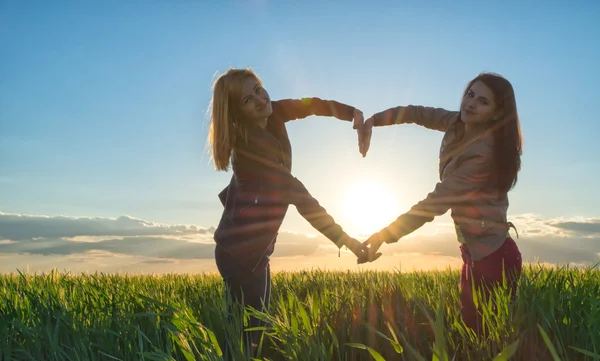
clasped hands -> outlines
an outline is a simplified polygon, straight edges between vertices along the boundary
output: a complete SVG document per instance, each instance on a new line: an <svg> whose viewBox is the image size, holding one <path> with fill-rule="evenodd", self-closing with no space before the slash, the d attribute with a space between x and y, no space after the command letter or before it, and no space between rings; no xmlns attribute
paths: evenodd
<svg viewBox="0 0 600 361"><path fill-rule="evenodd" d="M357 257L357 263L360 264L368 262L372 262L378 259L382 254L381 252L377 252L380 247L384 243L381 237L379 231L369 237L366 241L362 243L354 238L348 236L344 243L344 245L354 253Z"/></svg>

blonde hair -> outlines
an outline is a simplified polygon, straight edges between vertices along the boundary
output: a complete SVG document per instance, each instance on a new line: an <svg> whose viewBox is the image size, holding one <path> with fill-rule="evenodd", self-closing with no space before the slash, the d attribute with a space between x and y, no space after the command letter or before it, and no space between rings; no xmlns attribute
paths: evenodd
<svg viewBox="0 0 600 361"><path fill-rule="evenodd" d="M242 69L238 69L232 68L217 78L213 87L213 93L210 106L211 107L210 126L208 137L208 142L215 168L220 171L227 171L230 165L230 158L236 138L244 134L244 124L239 121L239 112L240 100L243 82L248 78L253 78L262 86L260 78L250 68Z"/></svg>

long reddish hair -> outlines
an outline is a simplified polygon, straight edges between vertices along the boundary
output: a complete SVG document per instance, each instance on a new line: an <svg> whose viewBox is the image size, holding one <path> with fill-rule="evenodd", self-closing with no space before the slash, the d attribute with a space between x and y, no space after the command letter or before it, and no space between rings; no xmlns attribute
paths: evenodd
<svg viewBox="0 0 600 361"><path fill-rule="evenodd" d="M497 115L492 121L492 129L494 140L494 167L493 176L500 196L504 196L517 184L518 174L521 168L521 160L523 141L521 129L518 115L514 90L510 82L499 74L485 72L480 74L469 82L464 92L463 97L465 96L470 88L475 82L480 81L490 88L494 94L494 98L497 110Z"/></svg>

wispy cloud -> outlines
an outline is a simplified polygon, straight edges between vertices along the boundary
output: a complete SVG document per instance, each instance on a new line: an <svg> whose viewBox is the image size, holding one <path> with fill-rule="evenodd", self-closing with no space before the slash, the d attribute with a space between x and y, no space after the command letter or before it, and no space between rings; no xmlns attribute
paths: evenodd
<svg viewBox="0 0 600 361"><path fill-rule="evenodd" d="M214 227L203 227L181 224L163 224L125 216L117 218L28 215L0 213L0 257L4 265L0 272L23 267L27 264L47 265L53 262L57 265L76 265L80 268L118 269L187 270L214 269ZM518 228L520 237L516 239L525 261L552 263L590 265L600 261L600 219L545 219L534 215L526 214L511 218ZM384 256L378 261L365 267L385 268L401 262L411 264L415 267L439 264L460 265L458 244L454 235L448 227L437 227L438 233L433 233L408 236L395 244L383 246ZM336 260L337 248L322 236L312 237L303 233L280 232L274 256L282 268L296 269L303 265L307 267L319 267L341 265L356 266L352 255L348 254L344 260Z"/></svg>
<svg viewBox="0 0 600 361"><path fill-rule="evenodd" d="M193 225L173 225L151 222L127 216L116 218L85 217L47 216L0 213L0 238L15 240L25 240L39 237L48 238L88 236L142 236L175 235L179 236L188 235L195 235L212 233L213 229L200 227Z"/></svg>
<svg viewBox="0 0 600 361"><path fill-rule="evenodd" d="M117 218L85 217L43 216L0 213L0 253L36 254L41 255L65 255L85 253L91 251L103 251L116 254L171 259L214 259L214 244L213 237L214 227L204 228L195 225L163 224L142 220L127 216ZM326 241L299 233L281 232L278 238L278 254L282 256L312 255L322 246L327 246Z"/></svg>
<svg viewBox="0 0 600 361"><path fill-rule="evenodd" d="M577 235L584 236L600 236L600 219L595 219L586 219L578 221L559 221L557 220L549 222L549 225L555 228L563 230Z"/></svg>

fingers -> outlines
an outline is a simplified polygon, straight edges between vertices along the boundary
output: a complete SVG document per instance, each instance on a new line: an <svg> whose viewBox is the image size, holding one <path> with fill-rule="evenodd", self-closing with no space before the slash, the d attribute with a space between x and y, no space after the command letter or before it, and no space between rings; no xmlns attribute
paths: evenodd
<svg viewBox="0 0 600 361"><path fill-rule="evenodd" d="M358 130L359 140L359 144L360 152L365 158L370 146L371 136L372 136L373 118L368 118L364 123L361 129Z"/></svg>
<svg viewBox="0 0 600 361"><path fill-rule="evenodd" d="M356 109L354 110L353 123L353 129L357 130L359 151L362 155L362 149L364 148L363 139L364 117L362 111ZM364 158L364 153L363 156Z"/></svg>
<svg viewBox="0 0 600 361"><path fill-rule="evenodd" d="M358 130L357 133L358 137L359 149L360 154L363 156L363 159L366 155L366 151L365 151L367 147L366 140L366 136L364 128L362 130Z"/></svg>
<svg viewBox="0 0 600 361"><path fill-rule="evenodd" d="M357 263L360 264L368 262L372 262L378 259L382 254L381 252L377 252L380 247L381 247L382 243L379 239L379 233L374 233L376 234L371 235L368 239L361 244L362 253L358 255Z"/></svg>
<svg viewBox="0 0 600 361"><path fill-rule="evenodd" d="M357 259L357 263L360 264L368 262L372 262L378 259L383 253L376 252L380 245L378 244L373 246L369 249L365 249L363 243L351 237L350 237L345 243L346 247L352 251L356 255ZM372 235L371 239L374 237Z"/></svg>
<svg viewBox="0 0 600 361"><path fill-rule="evenodd" d="M373 262L379 258L383 254L380 252L376 253L372 255L365 251L360 257L357 257L357 264L361 264L369 262Z"/></svg>
<svg viewBox="0 0 600 361"><path fill-rule="evenodd" d="M364 147L363 142L363 138L361 134L360 130L357 130L358 140L358 144L359 152L364 158L363 149Z"/></svg>
<svg viewBox="0 0 600 361"><path fill-rule="evenodd" d="M363 113L359 109L355 109L353 117L353 129L357 130L358 139L359 151L363 157L365 157L370 147L370 143L371 139L374 120L372 117L365 121Z"/></svg>
<svg viewBox="0 0 600 361"><path fill-rule="evenodd" d="M362 243L362 250L367 253L368 253L370 258L374 257L377 252L381 246L383 242L381 242L381 240L379 236L379 233L374 233L376 234L371 235L366 241Z"/></svg>
<svg viewBox="0 0 600 361"><path fill-rule="evenodd" d="M383 253L379 252L377 253L371 257L370 257L369 261L372 262L373 262L379 258L379 256L380 258L382 254Z"/></svg>
<svg viewBox="0 0 600 361"><path fill-rule="evenodd" d="M355 109L354 111L353 128L359 131L362 130L364 122L364 116L361 110Z"/></svg>
<svg viewBox="0 0 600 361"><path fill-rule="evenodd" d="M371 246L374 246L377 242L377 235L376 233L372 235L366 240L362 243L362 249L364 250L368 250L369 248L367 247Z"/></svg>
<svg viewBox="0 0 600 361"><path fill-rule="evenodd" d="M362 243L362 249L366 251L371 243L370 244L370 239L368 239Z"/></svg>

